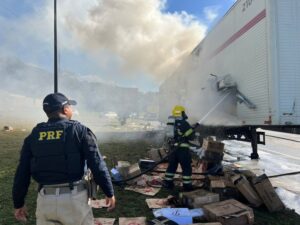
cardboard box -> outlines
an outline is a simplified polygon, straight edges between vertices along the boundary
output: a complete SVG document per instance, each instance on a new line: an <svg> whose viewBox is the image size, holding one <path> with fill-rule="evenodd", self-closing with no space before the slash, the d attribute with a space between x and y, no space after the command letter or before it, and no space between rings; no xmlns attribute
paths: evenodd
<svg viewBox="0 0 300 225"><path fill-rule="evenodd" d="M268 178L265 174L262 175L253 179L252 182L254 186L255 189L259 195L270 212L273 212L283 210L285 207L281 200L275 191L271 183Z"/></svg>
<svg viewBox="0 0 300 225"><path fill-rule="evenodd" d="M190 192L185 192L181 193L182 201L182 203L191 208L201 208L203 205L219 201L219 194L210 192L202 189L201 189Z"/></svg>
<svg viewBox="0 0 300 225"><path fill-rule="evenodd" d="M226 185L229 183L224 177L222 177L213 176L208 178L212 181L210 181L210 190L211 192L219 194L220 200L225 200L233 198L238 199L241 197L237 188L236 187L231 185L231 183L230 181L230 185Z"/></svg>
<svg viewBox="0 0 300 225"><path fill-rule="evenodd" d="M224 143L216 141L206 139L205 138L203 142L202 149L205 151L211 151L219 153L223 153L224 149Z"/></svg>
<svg viewBox="0 0 300 225"><path fill-rule="evenodd" d="M223 225L250 225L254 223L254 217L253 210L249 207L233 199L229 199L231 200L227 200L206 205L203 207L205 214L206 218L210 221L217 221L221 223Z"/></svg>
<svg viewBox="0 0 300 225"><path fill-rule="evenodd" d="M119 220L119 225L134 225L132 224L146 225L146 217L134 217L128 218L124 217L120 217Z"/></svg>
<svg viewBox="0 0 300 225"><path fill-rule="evenodd" d="M210 186L212 189L217 188L225 188L226 187L225 182L224 180L220 179L218 180L211 180L210 182Z"/></svg>
<svg viewBox="0 0 300 225"><path fill-rule="evenodd" d="M132 165L129 168L128 174L128 178L134 177L135 176L141 173L141 171L139 167L138 163L136 163ZM126 183L131 184L137 183L136 182L138 178L131 180Z"/></svg>
<svg viewBox="0 0 300 225"><path fill-rule="evenodd" d="M239 170L239 172L243 174L246 178L251 180L256 177L256 174L250 170Z"/></svg>
<svg viewBox="0 0 300 225"><path fill-rule="evenodd" d="M156 162L157 162L164 158L167 154L165 150L166 149L160 148L151 148L148 152L148 154L149 158L155 161Z"/></svg>
<svg viewBox="0 0 300 225"><path fill-rule="evenodd" d="M206 176L208 177L210 181L217 180L225 180L225 177L224 176L210 175L210 174Z"/></svg>
<svg viewBox="0 0 300 225"><path fill-rule="evenodd" d="M139 166L142 172L143 170L143 172L154 167L155 166L155 162L154 160L140 159L139 162Z"/></svg>
<svg viewBox="0 0 300 225"><path fill-rule="evenodd" d="M127 161L118 161L118 163L116 167L116 168L119 172L123 178L124 179L128 178L129 169L130 167L130 163Z"/></svg>
<svg viewBox="0 0 300 225"><path fill-rule="evenodd" d="M249 202L249 203L255 207L259 207L262 203L262 201L254 189L251 185L249 181L242 175L236 175L231 178L233 183L242 194Z"/></svg>
<svg viewBox="0 0 300 225"><path fill-rule="evenodd" d="M200 155L199 158L208 162L219 162L223 160L223 156L224 156L223 152L218 152L206 150L203 150Z"/></svg>

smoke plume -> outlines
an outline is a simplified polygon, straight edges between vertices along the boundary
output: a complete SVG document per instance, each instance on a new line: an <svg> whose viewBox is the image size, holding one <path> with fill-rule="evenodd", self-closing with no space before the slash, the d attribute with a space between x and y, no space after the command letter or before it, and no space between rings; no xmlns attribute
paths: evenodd
<svg viewBox="0 0 300 225"><path fill-rule="evenodd" d="M101 53L112 54L118 56L125 72L140 71L153 75L159 82L171 74L178 65L183 56L189 54L196 45L203 37L207 28L195 20L193 16L189 15L185 12L175 13L171 14L164 11L167 2L163 0L99 0L96 5L90 8L88 16L81 20L73 16L68 16L66 20L66 24L79 40L83 48L97 54Z"/></svg>

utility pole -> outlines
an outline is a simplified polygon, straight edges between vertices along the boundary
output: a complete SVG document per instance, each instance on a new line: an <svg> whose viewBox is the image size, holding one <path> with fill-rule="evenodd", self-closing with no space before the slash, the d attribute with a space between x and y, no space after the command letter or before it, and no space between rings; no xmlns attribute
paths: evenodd
<svg viewBox="0 0 300 225"><path fill-rule="evenodd" d="M57 21L56 16L57 18L56 13L56 0L54 0L54 93L57 93L58 91L58 77L57 60Z"/></svg>

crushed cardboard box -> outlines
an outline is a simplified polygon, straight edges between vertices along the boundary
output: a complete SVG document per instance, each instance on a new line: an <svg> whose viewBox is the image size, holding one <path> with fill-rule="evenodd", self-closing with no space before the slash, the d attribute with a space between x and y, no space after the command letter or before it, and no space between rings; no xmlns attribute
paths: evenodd
<svg viewBox="0 0 300 225"><path fill-rule="evenodd" d="M170 207L169 200L168 198L158 198L156 199L147 199L145 200L147 204L150 209L166 208Z"/></svg>
<svg viewBox="0 0 300 225"><path fill-rule="evenodd" d="M253 210L249 207L233 199L229 199L231 200L227 200L206 205L203 207L205 214L206 218L210 221L214 222L217 221L221 223L223 225L250 225L254 223L254 217Z"/></svg>
<svg viewBox="0 0 300 225"><path fill-rule="evenodd" d="M283 210L285 207L281 200L275 191L271 183L268 178L265 174L262 175L253 179L252 182L254 186L255 189L259 195L270 212L274 212Z"/></svg>
<svg viewBox="0 0 300 225"><path fill-rule="evenodd" d="M207 162L219 162L223 160L223 158L224 154L220 152L216 152L207 150L201 152L200 157L201 159ZM202 168L205 166L201 165L201 166ZM202 164L204 162L200 163Z"/></svg>
<svg viewBox="0 0 300 225"><path fill-rule="evenodd" d="M220 200L225 200L233 198L239 199L240 198L240 194L238 190L231 181L232 180L227 180L226 176L212 176L210 175L208 176L210 181L209 190L214 193L218 193L220 198Z"/></svg>
<svg viewBox="0 0 300 225"><path fill-rule="evenodd" d="M245 176L237 174L238 175L233 176L231 179L234 184L243 195L249 202L252 206L257 207L259 207L262 203L261 199L253 188L250 183L245 177Z"/></svg>
<svg viewBox="0 0 300 225"><path fill-rule="evenodd" d="M213 180L210 182L210 186L212 189L217 188L225 188L226 187L225 182L224 180L220 179L218 180Z"/></svg>
<svg viewBox="0 0 300 225"><path fill-rule="evenodd" d="M116 168L119 172L123 178L124 179L128 178L129 169L131 165L130 164L128 161L118 161Z"/></svg>
<svg viewBox="0 0 300 225"><path fill-rule="evenodd" d="M113 225L115 221L115 218L94 218L94 225Z"/></svg>
<svg viewBox="0 0 300 225"><path fill-rule="evenodd" d="M106 203L106 199L95 200L91 200L91 198L88 203L92 208L103 208L108 207Z"/></svg>
<svg viewBox="0 0 300 225"><path fill-rule="evenodd" d="M137 186L146 187L151 186L149 187L161 188L162 186L162 181L163 181L162 177L155 175L150 176L150 175L143 174L143 175L138 178L136 184Z"/></svg>
<svg viewBox="0 0 300 225"><path fill-rule="evenodd" d="M181 193L182 203L187 206L191 208L199 208L204 207L202 206L209 203L218 202L219 200L219 194L214 193L201 189L190 192L183 192Z"/></svg>
<svg viewBox="0 0 300 225"><path fill-rule="evenodd" d="M134 163L136 164L131 165L128 170L128 178L131 178L141 173L141 171L139 167L138 163ZM136 183L138 180L138 178L134 179L133 179L129 181L126 182L131 185Z"/></svg>
<svg viewBox="0 0 300 225"><path fill-rule="evenodd" d="M219 153L223 153L224 149L224 143L220 142L207 139L204 139L203 143L202 148L204 151L210 151Z"/></svg>
<svg viewBox="0 0 300 225"><path fill-rule="evenodd" d="M125 190L133 191L135 192L149 196L153 196L157 194L159 192L160 188L148 187L131 186L127 186L126 188L125 186Z"/></svg>
<svg viewBox="0 0 300 225"><path fill-rule="evenodd" d="M219 162L223 160L224 152L224 143L216 141L214 141L210 139L204 139L202 147L202 151L199 154L200 159L201 159L207 162ZM205 169L205 165L202 165L202 169L204 169L203 171L207 170ZM203 164L203 162L201 163Z"/></svg>
<svg viewBox="0 0 300 225"><path fill-rule="evenodd" d="M131 217L133 218L120 217L119 220L119 225L146 225L146 217Z"/></svg>

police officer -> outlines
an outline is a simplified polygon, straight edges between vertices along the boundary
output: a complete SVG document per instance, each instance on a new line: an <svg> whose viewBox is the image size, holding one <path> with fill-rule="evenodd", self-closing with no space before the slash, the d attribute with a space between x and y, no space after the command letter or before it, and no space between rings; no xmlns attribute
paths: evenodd
<svg viewBox="0 0 300 225"><path fill-rule="evenodd" d="M179 163L182 167L183 185L184 191L190 191L193 189L192 186L191 174L192 176L191 156L189 141L192 137L194 133L193 129L187 121L188 117L185 113L185 107L177 105L173 108L171 117L173 121L174 136L170 147L174 152L170 155L168 160L169 164L164 177L163 185L165 188L172 189L174 186L173 180ZM173 125L169 121L168 126Z"/></svg>
<svg viewBox="0 0 300 225"><path fill-rule="evenodd" d="M37 201L36 217L38 225L57 224L83 224L87 225L94 224L92 210L88 203L88 196L85 184L82 180L85 164L89 167L92 172L96 183L101 187L106 197L106 201L109 211L115 207L115 201L114 192L110 176L105 163L97 147L97 141L94 135L90 129L76 121L71 120L72 114L72 105L76 104L75 100L70 100L61 93L54 93L46 96L43 102L43 108L48 117L48 122L38 124L33 129L30 135L25 139L21 151L19 164L16 171L12 192L15 211L15 219L26 222L27 212L24 201L29 187L31 175L40 186Z"/></svg>

